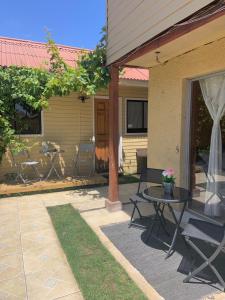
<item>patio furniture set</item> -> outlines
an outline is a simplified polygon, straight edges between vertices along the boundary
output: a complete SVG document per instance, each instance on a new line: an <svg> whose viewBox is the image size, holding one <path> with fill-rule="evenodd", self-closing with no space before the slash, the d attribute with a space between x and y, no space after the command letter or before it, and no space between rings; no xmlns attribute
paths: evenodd
<svg viewBox="0 0 225 300"><path fill-rule="evenodd" d="M151 239L155 239L168 247L168 250L165 257L167 259L174 253L178 237L179 235L188 249L191 259L191 270L184 280L185 283L190 282L191 279L197 277L205 268L209 267L215 275L225 292L225 283L224 279L217 269L214 263L216 259L225 249L225 225L218 225L208 219L203 220L199 219L190 218L183 228L181 226L182 219L188 202L191 198L191 195L189 191L183 188L175 187L172 194L166 193L162 185L162 174L163 170L148 168L143 170L141 173L137 193L129 198L133 206L129 227L134 226L144 228L146 229L145 240L146 244ZM139 221L146 219L141 213L139 205L139 204L143 203L151 204L154 211L154 216L147 217L147 226L142 222ZM173 233L169 233L168 228L168 221L165 216L165 208L168 208L167 212L169 212L175 225ZM169 244L159 238L159 232L160 228L169 238L171 235L171 243ZM199 245L199 241L213 249L210 254L206 253ZM195 261L192 251L200 257L203 261L196 268ZM135 219L135 212L139 214L139 219ZM156 234L154 234L154 229L158 223ZM223 204L223 196L219 194L221 201ZM179 207L176 212L174 206Z"/></svg>
<svg viewBox="0 0 225 300"><path fill-rule="evenodd" d="M15 153L10 149L13 165L15 172L14 181L17 182L27 183L32 181L41 180L48 180L51 176L55 175L56 178L61 179L61 177L56 167L57 159L66 152L62 149L58 149L49 143L43 142L41 148L40 153L46 157L48 161L48 170L45 176L42 176L39 172L38 167L40 164L40 162L31 158L28 150L23 150L17 153ZM90 143L83 143L78 145L75 157L73 161L74 168L74 172L78 176L83 176L80 169L85 168L87 171L87 176L91 176L94 172L94 153L95 149L94 144ZM29 168L32 169L34 176L33 178L28 180L26 177L25 171Z"/></svg>

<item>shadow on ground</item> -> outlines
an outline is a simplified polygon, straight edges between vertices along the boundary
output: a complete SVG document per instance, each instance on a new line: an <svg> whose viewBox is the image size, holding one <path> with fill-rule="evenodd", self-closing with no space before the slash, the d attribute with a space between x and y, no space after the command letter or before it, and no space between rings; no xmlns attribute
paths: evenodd
<svg viewBox="0 0 225 300"><path fill-rule="evenodd" d="M129 228L129 223L127 222L103 227L102 230L105 234L130 262L163 297L167 300L196 300L201 299L206 296L221 291L221 286L218 285L216 279L210 269L203 272L189 283L183 283L183 280L189 272L193 266L193 255L195 259L195 266L197 266L201 263L201 259L191 252L192 250L186 246L182 238L180 236L178 239L174 254L170 258L165 259L168 248L165 243L170 243L170 241L175 225L167 220L167 228L171 236L168 236L160 229L155 228L153 236L146 242L147 230L134 227ZM216 264L224 279L225 277L225 269L224 267L225 255L221 254L217 259ZM209 247L206 249L204 244L199 244L199 247L204 248L209 255L214 250ZM145 219L145 225L149 224L149 219Z"/></svg>

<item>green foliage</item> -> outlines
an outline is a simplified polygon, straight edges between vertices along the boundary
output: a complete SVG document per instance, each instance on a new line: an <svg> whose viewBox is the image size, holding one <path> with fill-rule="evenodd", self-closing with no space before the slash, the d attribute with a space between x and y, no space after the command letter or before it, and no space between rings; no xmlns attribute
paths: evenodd
<svg viewBox="0 0 225 300"><path fill-rule="evenodd" d="M15 136L15 132L13 128L13 124L15 117L15 103L24 104L38 110L47 107L48 102L45 96L45 86L49 79L49 74L46 70L28 68L24 67L11 66L7 68L0 66L0 161L2 156L6 150L7 146L11 146L13 149L17 149L19 152L24 145L19 138Z"/></svg>
<svg viewBox="0 0 225 300"><path fill-rule="evenodd" d="M60 56L59 50L49 35L48 36L48 51L50 55L50 71L55 75L49 83L51 87L50 91L54 90L55 95L64 95L68 94L72 91L78 92L82 95L90 96L96 94L97 91L108 86L110 80L110 76L109 69L106 65L106 31L104 27L102 30L102 37L100 41L97 45L94 51L83 51L77 63L77 67L73 68L67 65Z"/></svg>
<svg viewBox="0 0 225 300"><path fill-rule="evenodd" d="M94 51L88 52L82 56L78 64L78 72L79 84L78 88L80 93L88 95L94 95L99 89L104 88L108 86L110 80L110 76L109 69L106 65L106 30L107 29L103 28L102 33L102 38L96 47Z"/></svg>
<svg viewBox="0 0 225 300"><path fill-rule="evenodd" d="M107 86L110 79L108 68L105 66L106 62L106 37L105 34L94 51L84 53L80 58L77 68L72 68L66 64L60 55L59 49L48 34L47 50L50 55L50 61L47 68L34 68L13 66L7 67L0 67L0 162L8 146L9 146L15 151L19 151L25 147L23 141L15 133L13 126L15 119L15 106L17 103L23 105L28 106L36 110L40 110L48 107L48 100L53 96L64 96L70 94L73 90L83 95L94 95L98 90Z"/></svg>
<svg viewBox="0 0 225 300"><path fill-rule="evenodd" d="M49 71L52 73L60 75L61 74L65 73L66 70L67 72L67 65L63 60L60 55L59 50L55 44L54 40L51 37L50 33L48 31L47 36L47 41L48 39L47 47L47 51L50 55L50 66Z"/></svg>

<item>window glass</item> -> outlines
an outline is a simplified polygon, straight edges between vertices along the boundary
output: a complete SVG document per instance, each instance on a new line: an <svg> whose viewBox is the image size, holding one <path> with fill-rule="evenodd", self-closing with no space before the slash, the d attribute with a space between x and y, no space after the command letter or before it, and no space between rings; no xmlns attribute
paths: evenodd
<svg viewBox="0 0 225 300"><path fill-rule="evenodd" d="M147 122L148 116L148 102L146 101L127 100L127 133L146 133L147 131L147 126L148 120Z"/></svg>
<svg viewBox="0 0 225 300"><path fill-rule="evenodd" d="M148 124L148 102L146 102L148 101L144 102L144 128L146 128L147 130Z"/></svg>
<svg viewBox="0 0 225 300"><path fill-rule="evenodd" d="M15 110L14 127L16 134L40 134L42 133L41 122L41 111L38 111L33 109L28 106L20 104L16 104L15 106Z"/></svg>

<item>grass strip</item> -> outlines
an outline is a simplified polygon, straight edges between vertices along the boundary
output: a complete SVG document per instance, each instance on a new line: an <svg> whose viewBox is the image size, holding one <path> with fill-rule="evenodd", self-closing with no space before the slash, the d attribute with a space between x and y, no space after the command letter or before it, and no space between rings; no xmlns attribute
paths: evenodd
<svg viewBox="0 0 225 300"><path fill-rule="evenodd" d="M128 184L135 183L139 182L139 178L133 175L129 174L120 174L118 177L119 184ZM107 174L103 175L103 178L104 176L107 180L109 179L109 175Z"/></svg>
<svg viewBox="0 0 225 300"><path fill-rule="evenodd" d="M138 178L135 176L128 174L124 174L121 176L119 176L119 184L128 184L135 183L139 182L139 178Z"/></svg>
<svg viewBox="0 0 225 300"><path fill-rule="evenodd" d="M99 240L97 236L76 210L69 204L47 208L62 247L66 255L71 268L74 275L86 300L141 300L148 299L136 285L121 266Z"/></svg>

